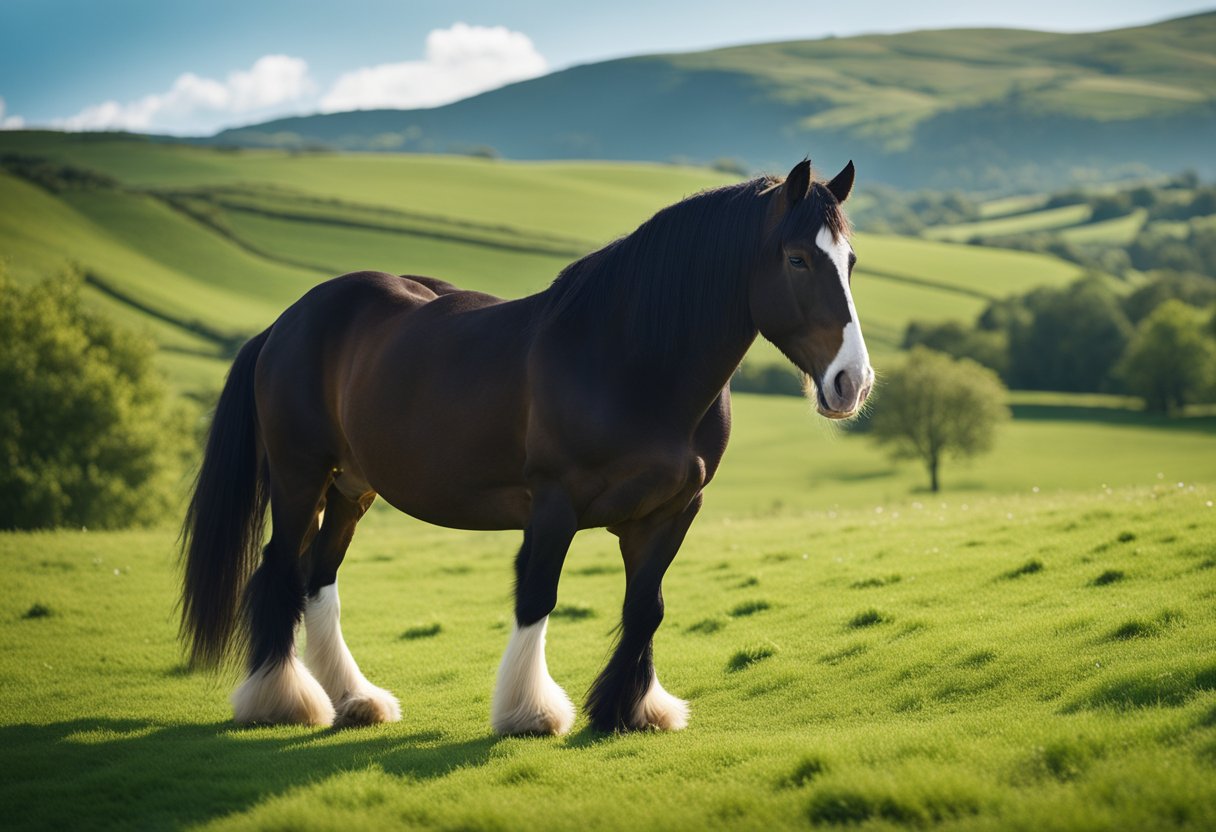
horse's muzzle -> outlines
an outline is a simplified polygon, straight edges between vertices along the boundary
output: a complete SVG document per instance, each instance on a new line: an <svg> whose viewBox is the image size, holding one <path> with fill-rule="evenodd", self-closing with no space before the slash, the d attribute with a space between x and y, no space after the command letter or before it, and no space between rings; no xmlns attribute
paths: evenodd
<svg viewBox="0 0 1216 832"><path fill-rule="evenodd" d="M817 391L817 409L820 414L827 418L836 420L850 418L858 412L868 396L873 386L874 376L872 368L868 364L859 369L849 368L841 370L831 379L825 379L816 385Z"/></svg>

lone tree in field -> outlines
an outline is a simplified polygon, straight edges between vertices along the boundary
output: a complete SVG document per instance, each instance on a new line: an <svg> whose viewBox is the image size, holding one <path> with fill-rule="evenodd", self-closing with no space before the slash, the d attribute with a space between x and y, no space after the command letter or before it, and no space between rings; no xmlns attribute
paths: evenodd
<svg viewBox="0 0 1216 832"><path fill-rule="evenodd" d="M991 449L997 425L1009 416L1004 402L1006 390L994 372L968 359L956 360L944 354L918 347L910 352L905 362L883 380L871 423L872 434L879 443L888 446L895 458L923 460L929 474L931 490L936 492L940 489L939 468L944 457L966 458Z"/></svg>
<svg viewBox="0 0 1216 832"><path fill-rule="evenodd" d="M191 448L188 413L171 399L152 363L155 345L118 327L81 307L78 279L61 279L22 289L0 271L0 529L27 529L66 526L108 528L147 524L159 520L176 501L180 476Z"/></svg>
<svg viewBox="0 0 1216 832"><path fill-rule="evenodd" d="M1213 377L1216 373L1216 342L1205 313L1178 300L1168 300L1160 305L1142 321L1116 370L1133 394L1141 396L1149 410L1164 413L1175 413L1186 404L1212 392Z"/></svg>

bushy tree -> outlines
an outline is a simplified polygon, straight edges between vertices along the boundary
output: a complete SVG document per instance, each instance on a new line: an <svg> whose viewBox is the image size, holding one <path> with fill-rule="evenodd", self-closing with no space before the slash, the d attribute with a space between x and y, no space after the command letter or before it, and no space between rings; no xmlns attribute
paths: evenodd
<svg viewBox="0 0 1216 832"><path fill-rule="evenodd" d="M1018 389L1097 392L1107 389L1111 371L1122 355L1132 334L1132 328L1121 306L1119 298L1100 277L1090 276L1060 289L1044 288L1033 291L1021 299L1028 315L1010 316L1008 383Z"/></svg>
<svg viewBox="0 0 1216 832"><path fill-rule="evenodd" d="M947 355L920 347L911 350L903 364L886 375L882 382L871 420L871 434L879 443L888 447L895 458L918 459L925 465L933 492L940 489L939 469L943 459L972 457L991 449L997 426L1010 415L1005 404L1006 390L994 372L968 359L956 360Z"/></svg>
<svg viewBox="0 0 1216 832"><path fill-rule="evenodd" d="M177 484L191 447L189 416L183 404L172 401L153 365L154 343L121 329L81 306L79 279L66 278L23 289L0 272L0 529L24 529L72 526L111 528L155 522L176 502Z"/></svg>
<svg viewBox="0 0 1216 832"><path fill-rule="evenodd" d="M1208 327L1209 321L1204 312L1172 298L1161 304L1142 321L1117 369L1130 391L1144 399L1147 408L1155 412L1172 413L1206 393L1210 394L1216 365L1216 344Z"/></svg>
<svg viewBox="0 0 1216 832"><path fill-rule="evenodd" d="M1216 281L1196 274L1169 272L1159 272L1154 275L1152 280L1142 285L1123 300L1123 307L1130 321L1134 324L1138 324L1162 304L1171 299L1176 299L1195 307L1201 307L1216 303Z"/></svg>

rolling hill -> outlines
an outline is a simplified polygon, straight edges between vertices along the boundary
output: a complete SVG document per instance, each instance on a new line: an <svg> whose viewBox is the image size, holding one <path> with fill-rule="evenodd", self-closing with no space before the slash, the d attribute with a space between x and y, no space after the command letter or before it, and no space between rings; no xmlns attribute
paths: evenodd
<svg viewBox="0 0 1216 832"><path fill-rule="evenodd" d="M1210 150L1216 140L1216 12L1136 28L1079 34L990 29L929 31L742 46L697 53L646 56L578 66L434 109L364 111L291 118L225 131L206 141L235 146L324 147L360 151L493 152L516 159L710 160L734 156L752 166L784 168L805 153L832 165L854 157L867 178L898 185L998 189L1068 177L1078 168L1100 176L1144 170L1216 172Z"/></svg>
<svg viewBox="0 0 1216 832"><path fill-rule="evenodd" d="M501 296L518 296L543 289L567 263L637 226L657 209L697 190L729 181L729 177L707 169L604 162L521 163L401 154L304 154L275 150L233 151L93 135L0 133L0 151L12 169L0 176L0 256L10 273L22 281L55 274L73 263L86 277L89 298L128 323L146 326L164 348L162 361L185 390L212 389L222 377L233 342L264 327L310 286L334 275L363 268L434 275ZM882 357L896 350L908 320L972 319L989 300L1041 285L1060 285L1078 276L1081 268L1053 257L893 236L861 234L854 241L860 258L854 288L871 351ZM84 187L35 184L12 163L13 154L100 174L99 183ZM748 360L758 362L784 361L768 343L760 340Z"/></svg>

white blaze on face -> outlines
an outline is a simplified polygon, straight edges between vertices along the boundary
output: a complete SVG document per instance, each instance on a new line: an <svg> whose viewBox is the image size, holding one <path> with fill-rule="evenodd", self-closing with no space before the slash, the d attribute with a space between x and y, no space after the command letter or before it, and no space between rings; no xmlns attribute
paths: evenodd
<svg viewBox="0 0 1216 832"><path fill-rule="evenodd" d="M861 392L872 386L874 377L849 285L849 257L853 250L845 239L837 239L825 224L816 235L816 245L824 252L835 267L846 301L851 321L843 327L842 342L837 354L825 372L822 380L824 396L832 410L843 413L853 411L858 406ZM837 394L835 380L842 371L846 382L842 386L843 396Z"/></svg>

